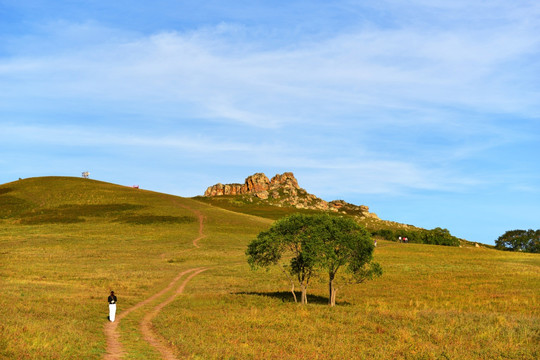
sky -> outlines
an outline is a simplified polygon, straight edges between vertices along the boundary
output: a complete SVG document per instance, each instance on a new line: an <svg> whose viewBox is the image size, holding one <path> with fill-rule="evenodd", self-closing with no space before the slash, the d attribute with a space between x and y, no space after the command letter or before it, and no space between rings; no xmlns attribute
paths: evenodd
<svg viewBox="0 0 540 360"><path fill-rule="evenodd" d="M455 236L490 245L508 229L540 229L540 3L536 1L479 0L269 1L204 1L0 0L0 185L21 178L44 176L78 176L88 170L92 179L188 197L200 195L213 183L242 183L248 175L263 171L268 177L291 170L302 188L326 200L342 199L358 205L366 205L381 218L426 228L445 227Z"/></svg>

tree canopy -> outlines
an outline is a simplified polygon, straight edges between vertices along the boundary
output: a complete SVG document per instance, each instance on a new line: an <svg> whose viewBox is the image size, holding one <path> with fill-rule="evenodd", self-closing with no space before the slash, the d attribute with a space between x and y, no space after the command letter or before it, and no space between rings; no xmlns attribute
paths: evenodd
<svg viewBox="0 0 540 360"><path fill-rule="evenodd" d="M534 230L530 229L528 230L515 230L507 231L496 240L496 248L509 251L521 251L535 253L540 253L540 230Z"/></svg>
<svg viewBox="0 0 540 360"><path fill-rule="evenodd" d="M278 264L284 255L291 257L288 265L282 264L284 270L296 278L300 285L302 293L301 302L307 304L307 289L312 276L315 271L315 260L313 257L313 251L307 251L311 244L306 239L309 235L310 219L301 214L295 214L276 221L269 230L261 232L248 246L246 253L248 257L248 262L253 269L260 267L265 267ZM294 282L291 278L292 288L291 290L296 299L294 291Z"/></svg>
<svg viewBox="0 0 540 360"><path fill-rule="evenodd" d="M279 263L286 252L290 255L290 261L288 267L289 273L297 278L302 290L302 304L307 302L307 288L312 277L317 271L325 271L329 277L329 305L335 305L336 290L335 279L338 272L341 268L345 268L358 283L382 274L382 270L379 264L372 262L374 246L369 233L366 229L350 218L321 214L316 215L294 214L275 222L269 230L261 232L248 246L246 253L248 257L248 262L253 268L264 267Z"/></svg>

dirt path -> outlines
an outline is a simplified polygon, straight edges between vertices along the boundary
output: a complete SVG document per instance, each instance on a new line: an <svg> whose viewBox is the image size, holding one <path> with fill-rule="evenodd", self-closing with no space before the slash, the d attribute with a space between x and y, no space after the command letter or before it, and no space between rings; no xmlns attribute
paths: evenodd
<svg viewBox="0 0 540 360"><path fill-rule="evenodd" d="M190 210L196 214L198 218L199 222L199 236L195 239L193 241L193 245L198 248L199 248L198 241L206 237L207 236L203 233L204 225L204 217L200 211L192 209L186 206L182 206Z"/></svg>
<svg viewBox="0 0 540 360"><path fill-rule="evenodd" d="M173 350L156 334L154 334L151 328L151 320L167 305L175 299L178 295L182 293L187 283L194 277L202 272L208 270L205 268L191 268L180 273L170 282L168 286L150 297L125 310L116 317L116 322L106 322L104 329L107 341L107 350L103 360L113 360L122 359L125 353L122 344L119 339L117 328L121 320L132 312L143 306L148 304L167 293L187 274L191 273L182 283L177 289L173 295L158 305L144 316L140 324L140 329L144 339L157 350L161 354L163 359L170 360L176 360ZM199 222L199 236L193 240L193 245L198 248L198 241L207 236L203 234L204 226L204 217L200 211L191 208L175 201L176 204L193 212L197 215Z"/></svg>
<svg viewBox="0 0 540 360"><path fill-rule="evenodd" d="M193 273L183 282L174 295L156 307L153 312L146 315L142 322L151 314L150 320L166 305L172 301L177 295L181 293L189 280L201 272L208 269L194 268L182 272L165 288L148 298L127 309L117 316L115 322L108 322L105 326L105 332L107 339L107 353L104 358L105 360L121 359L124 354L123 348L121 343L119 340L119 335L117 331L117 327L121 320L132 312L162 296L173 288L183 276L189 273ZM152 333L146 334L142 333L144 337L152 337Z"/></svg>
<svg viewBox="0 0 540 360"><path fill-rule="evenodd" d="M198 248L199 248L198 242L202 239L206 237L206 236L203 231L204 229L204 220L205 218L203 214L198 210L192 208L186 205L180 203L176 200L173 199L172 202L176 205L186 209L192 212L197 216L199 223L199 236L195 239L193 241L193 245Z"/></svg>
<svg viewBox="0 0 540 360"><path fill-rule="evenodd" d="M140 329L144 339L157 350L161 353L163 359L168 360L176 360L173 349L168 345L162 337L152 331L152 326L151 321L161 310L175 299L177 295L182 293L187 283L194 277L202 272L208 270L205 268L200 269L190 269L194 271L183 282L174 294L154 308L153 310L145 315L140 324Z"/></svg>

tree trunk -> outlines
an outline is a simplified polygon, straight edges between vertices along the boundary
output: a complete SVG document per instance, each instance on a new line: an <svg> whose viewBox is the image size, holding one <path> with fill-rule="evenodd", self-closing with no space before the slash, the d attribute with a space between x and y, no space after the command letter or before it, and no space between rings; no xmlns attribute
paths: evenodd
<svg viewBox="0 0 540 360"><path fill-rule="evenodd" d="M333 274L330 274L329 279L329 298L328 303L330 307L335 306L336 290L337 292L337 290L334 285L334 278Z"/></svg>
<svg viewBox="0 0 540 360"><path fill-rule="evenodd" d="M287 278L288 278L291 283L291 290L295 303L299 302L297 300L297 298L295 292L295 284L293 279L287 272L283 267L282 270Z"/></svg>
<svg viewBox="0 0 540 360"><path fill-rule="evenodd" d="M293 281L291 281L291 287L292 285L291 291L294 298L295 303L297 303L297 298L295 292L295 286Z"/></svg>
<svg viewBox="0 0 540 360"><path fill-rule="evenodd" d="M301 284L301 289L302 293L301 298L301 302L302 304L306 304L308 303L307 298L307 286L303 284Z"/></svg>
<svg viewBox="0 0 540 360"><path fill-rule="evenodd" d="M336 302L336 295L338 290L335 286L333 290L332 299L331 306L335 306Z"/></svg>

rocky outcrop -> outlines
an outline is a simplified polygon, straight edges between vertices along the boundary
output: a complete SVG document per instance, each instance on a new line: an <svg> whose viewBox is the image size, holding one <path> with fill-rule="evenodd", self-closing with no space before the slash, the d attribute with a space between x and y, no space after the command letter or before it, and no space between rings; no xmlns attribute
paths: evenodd
<svg viewBox="0 0 540 360"><path fill-rule="evenodd" d="M256 194L282 189L300 189L297 180L291 172L287 172L280 175L275 175L270 181L264 173L257 173L246 178L244 184L230 184L224 185L220 183L212 186L208 187L203 196L239 195L248 194L258 195Z"/></svg>
<svg viewBox="0 0 540 360"><path fill-rule="evenodd" d="M253 175L246 178L244 186L242 189L242 193L257 193L267 191L269 187L270 182L267 176L263 173L257 173Z"/></svg>
<svg viewBox="0 0 540 360"><path fill-rule="evenodd" d="M204 195L207 196L212 196L233 195L237 195L241 194L241 189L242 185L240 184L232 184L224 185L220 183L219 183L209 188L208 188Z"/></svg>
<svg viewBox="0 0 540 360"><path fill-rule="evenodd" d="M297 181L292 172L286 172L282 174L281 175L277 174L271 179L270 183L274 186L278 186L290 188L294 188L298 189L300 188Z"/></svg>
<svg viewBox="0 0 540 360"><path fill-rule="evenodd" d="M224 185L220 183L212 186L208 187L203 196L214 196L231 195L254 194L268 190L270 184L270 180L262 173L258 173L247 177L244 184L238 184L236 183Z"/></svg>
<svg viewBox="0 0 540 360"><path fill-rule="evenodd" d="M369 212L369 208L363 204L359 206L345 202L344 200L336 200L329 202L323 200L301 188L298 184L297 180L292 172L286 172L284 173L275 175L270 181L264 173L257 173L246 178L244 184L230 184L224 185L220 183L207 188L204 195L208 197L228 195L240 195L247 197L248 201L253 201L252 197L256 197L272 205L279 206L292 206L301 209L311 209L316 210L338 212L357 216L361 218L367 218L378 219L377 215Z"/></svg>

